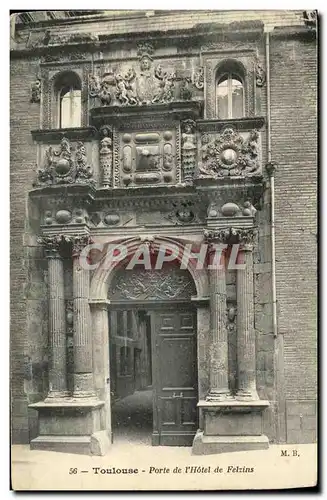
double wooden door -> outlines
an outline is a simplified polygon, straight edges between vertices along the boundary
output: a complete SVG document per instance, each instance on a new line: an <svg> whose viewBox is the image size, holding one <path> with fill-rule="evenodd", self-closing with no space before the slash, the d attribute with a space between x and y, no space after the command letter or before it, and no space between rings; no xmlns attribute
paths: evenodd
<svg viewBox="0 0 327 500"><path fill-rule="evenodd" d="M152 445L190 446L198 427L197 406L197 366L196 311L190 307L172 305L170 308L152 311L151 316L152 344L153 388L153 428Z"/></svg>

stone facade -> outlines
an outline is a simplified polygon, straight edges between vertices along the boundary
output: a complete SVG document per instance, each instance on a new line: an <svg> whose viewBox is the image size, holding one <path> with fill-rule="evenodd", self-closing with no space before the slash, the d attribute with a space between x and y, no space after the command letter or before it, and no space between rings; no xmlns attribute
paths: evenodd
<svg viewBox="0 0 327 500"><path fill-rule="evenodd" d="M140 12L110 21L99 17L39 23L37 29L16 23L11 52L11 352L12 441L42 448L101 454L110 446L110 391L108 387L108 315L113 269L101 265L89 272L81 268L79 258L87 244L125 243L130 255L144 243L156 254L161 243L183 248L185 244L238 244L247 272L215 269L200 273L190 263L187 270L192 278L192 299L197 311L197 348L199 428L193 443L193 453L213 453L235 449L265 448L269 442L313 442L316 438L316 286L317 60L316 25L306 25L301 11L157 13L150 18ZM216 98L217 76L221 68L240 71L244 92L243 117L224 119L217 117ZM79 82L81 95L80 126L60 129L58 89L71 78ZM271 204L274 195L275 262L272 266ZM274 328L273 277L275 266L277 328Z"/></svg>

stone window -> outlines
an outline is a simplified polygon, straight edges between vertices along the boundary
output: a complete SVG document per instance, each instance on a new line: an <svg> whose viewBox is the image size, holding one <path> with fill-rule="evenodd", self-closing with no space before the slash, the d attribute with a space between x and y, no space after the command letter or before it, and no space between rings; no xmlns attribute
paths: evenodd
<svg viewBox="0 0 327 500"><path fill-rule="evenodd" d="M220 65L217 70L216 77L216 116L220 119L225 119L240 118L245 116L244 73L240 65L234 61L227 61Z"/></svg>

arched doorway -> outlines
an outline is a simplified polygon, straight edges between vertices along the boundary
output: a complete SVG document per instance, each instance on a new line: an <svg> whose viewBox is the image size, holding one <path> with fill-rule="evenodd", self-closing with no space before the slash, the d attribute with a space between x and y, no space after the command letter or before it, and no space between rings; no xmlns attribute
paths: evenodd
<svg viewBox="0 0 327 500"><path fill-rule="evenodd" d="M115 270L108 287L109 311L109 336L111 399L113 439L121 431L130 434L131 430L144 438L144 434L147 429L153 445L191 446L198 427L197 407L198 397L197 362L197 324L196 311L190 299L196 295L195 285L189 271L180 269L177 264L167 263L160 269L146 269L141 265L128 270L124 264Z"/></svg>

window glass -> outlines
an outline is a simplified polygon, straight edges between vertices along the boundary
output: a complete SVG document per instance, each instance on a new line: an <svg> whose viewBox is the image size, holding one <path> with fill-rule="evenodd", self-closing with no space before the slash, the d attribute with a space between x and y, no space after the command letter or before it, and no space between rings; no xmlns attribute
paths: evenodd
<svg viewBox="0 0 327 500"><path fill-rule="evenodd" d="M218 118L223 119L238 118L244 116L244 91L243 84L240 78L236 75L229 73L220 77L217 82L216 94L217 108L217 114Z"/></svg>
<svg viewBox="0 0 327 500"><path fill-rule="evenodd" d="M72 87L66 87L61 90L60 96L60 128L81 127L81 91Z"/></svg>

